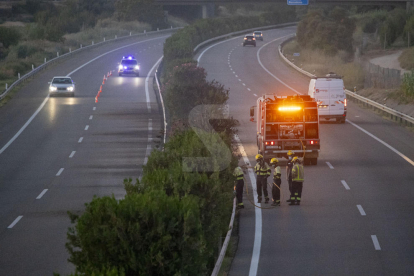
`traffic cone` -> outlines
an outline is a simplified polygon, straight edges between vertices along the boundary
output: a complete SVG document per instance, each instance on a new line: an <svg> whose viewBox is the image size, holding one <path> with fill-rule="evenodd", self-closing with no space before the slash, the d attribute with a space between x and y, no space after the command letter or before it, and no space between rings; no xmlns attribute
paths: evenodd
<svg viewBox="0 0 414 276"><path fill-rule="evenodd" d="M105 84L105 76L104 76L102 84Z"/></svg>
<svg viewBox="0 0 414 276"><path fill-rule="evenodd" d="M99 93L102 92L102 86L101 84L99 91Z"/></svg>
<svg viewBox="0 0 414 276"><path fill-rule="evenodd" d="M112 76L112 69L110 72L110 76Z"/></svg>
<svg viewBox="0 0 414 276"><path fill-rule="evenodd" d="M95 102L98 103L98 96L95 97Z"/></svg>

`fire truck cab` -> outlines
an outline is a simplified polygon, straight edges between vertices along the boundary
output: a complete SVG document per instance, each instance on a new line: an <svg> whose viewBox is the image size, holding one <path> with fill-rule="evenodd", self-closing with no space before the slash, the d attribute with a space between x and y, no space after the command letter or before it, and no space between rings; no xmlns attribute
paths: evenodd
<svg viewBox="0 0 414 276"><path fill-rule="evenodd" d="M320 150L319 129L319 119L317 102L308 95L282 96L277 96L273 94L267 94L257 99L257 105L252 107L250 111L250 121L257 121L257 139L258 153L262 154L265 160L268 161L272 158L287 158L287 152L290 150L294 151L299 157L303 157L305 165L316 165Z"/></svg>

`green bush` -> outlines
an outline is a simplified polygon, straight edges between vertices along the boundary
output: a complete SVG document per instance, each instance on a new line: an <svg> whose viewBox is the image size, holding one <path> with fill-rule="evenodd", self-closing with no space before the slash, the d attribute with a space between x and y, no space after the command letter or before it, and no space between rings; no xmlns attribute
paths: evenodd
<svg viewBox="0 0 414 276"><path fill-rule="evenodd" d="M414 46L414 13L407 21L404 27L403 33L403 37L405 41L407 41L409 36L410 44L410 46Z"/></svg>
<svg viewBox="0 0 414 276"><path fill-rule="evenodd" d="M404 74L403 81L401 87L405 96L410 97L414 97L414 71L410 71L412 72L409 74L408 73Z"/></svg>
<svg viewBox="0 0 414 276"><path fill-rule="evenodd" d="M401 9L394 9L393 11L389 12L387 17L385 21L382 25L380 31L380 39L382 43L382 45L384 45L384 41L386 46L388 46L395 42L395 41L403 32L404 28L407 18L407 13L405 10Z"/></svg>
<svg viewBox="0 0 414 276"><path fill-rule="evenodd" d="M18 43L21 36L20 32L15 28L0 27L0 44L1 42L6 49L12 45L16 45Z"/></svg>
<svg viewBox="0 0 414 276"><path fill-rule="evenodd" d="M404 50L398 59L400 63L401 67L407 70L414 70L414 47L410 47L410 48Z"/></svg>

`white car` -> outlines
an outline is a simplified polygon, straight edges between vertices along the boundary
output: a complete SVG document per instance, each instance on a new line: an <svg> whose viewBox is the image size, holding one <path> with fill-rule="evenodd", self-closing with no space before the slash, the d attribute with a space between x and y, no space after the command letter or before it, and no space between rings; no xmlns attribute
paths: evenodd
<svg viewBox="0 0 414 276"><path fill-rule="evenodd" d="M336 75L336 74L332 72L323 77L319 77L311 79L308 90L308 94L317 101L318 105L318 111L320 119L331 120L335 120L340 123L345 123L347 110L347 101L345 91L344 83L341 76Z"/></svg>
<svg viewBox="0 0 414 276"><path fill-rule="evenodd" d="M49 83L49 92L50 96L59 95L67 95L73 97L74 97L75 89L75 84L71 78L66 76L57 76L53 78L51 82L47 82Z"/></svg>

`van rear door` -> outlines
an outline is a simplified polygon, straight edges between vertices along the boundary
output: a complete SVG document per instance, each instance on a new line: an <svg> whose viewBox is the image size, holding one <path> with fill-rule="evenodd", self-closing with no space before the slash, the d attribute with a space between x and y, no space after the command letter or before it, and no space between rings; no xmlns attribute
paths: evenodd
<svg viewBox="0 0 414 276"><path fill-rule="evenodd" d="M329 111L329 115L343 115L344 113L344 104L345 94L343 80L341 79L333 79L329 82L330 84L329 92L330 96L329 106L330 105Z"/></svg>
<svg viewBox="0 0 414 276"><path fill-rule="evenodd" d="M320 78L322 79L317 79L315 83L315 90L314 97L315 99L318 103L318 109L319 115L329 115L330 105L330 95L329 91L330 87L330 81L326 81L328 80L324 78Z"/></svg>

